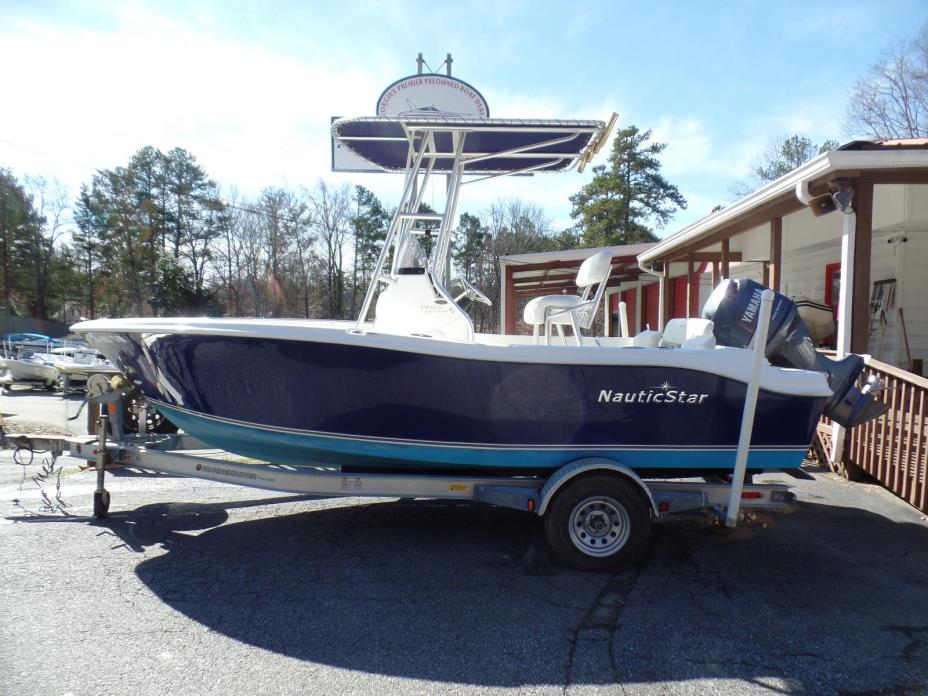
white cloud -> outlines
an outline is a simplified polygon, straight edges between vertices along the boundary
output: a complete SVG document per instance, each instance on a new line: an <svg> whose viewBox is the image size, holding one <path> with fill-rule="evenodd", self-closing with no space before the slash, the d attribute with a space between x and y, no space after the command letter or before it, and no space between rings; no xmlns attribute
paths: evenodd
<svg viewBox="0 0 928 696"><path fill-rule="evenodd" d="M702 122L692 117L681 118L665 116L658 120L652 131L652 142L663 142L667 146L661 155L662 172L668 176L675 176L703 172L717 160L713 156L714 150L710 135Z"/></svg>
<svg viewBox="0 0 928 696"><path fill-rule="evenodd" d="M786 104L778 104L760 123L761 128L769 134L768 141L779 135L803 134L818 144L826 139L840 139L843 128L843 124L845 104L843 92L831 92L813 97L805 96L800 99L792 100Z"/></svg>
<svg viewBox="0 0 928 696"><path fill-rule="evenodd" d="M384 82L365 67L345 65L333 70L260 47L231 41L202 32L193 26L129 7L123 9L116 19L123 23L117 32L48 26L29 21L14 22L0 38L0 64L29 66L6 73L6 93L27 96L17 107L0 111L0 132L5 140L49 154L51 168L80 173L81 181L90 177L77 163L99 168L124 164L135 150L149 143L162 148L187 147L214 177L247 190L278 183L312 181L327 171L329 160L329 115L370 113ZM27 151L6 147L4 154L35 165L36 157L15 154Z"/></svg>
<svg viewBox="0 0 928 696"><path fill-rule="evenodd" d="M113 4L108 28L92 29L47 21L19 19L0 29L0 65L29 65L29 69L8 72L6 91L26 95L23 108L0 110L0 138L16 143L19 148L0 141L0 160L19 174L52 173L62 178L73 192L98 169L125 165L133 153L147 144L166 150L178 146L190 150L209 174L225 188L250 197L267 185L311 186L322 176L336 183L362 184L390 204L398 197L402 184L398 176L330 173L330 115L372 115L377 95L404 70L382 55L383 60L339 55L337 60L294 57L292 51L226 37L209 27L215 18L206 9L183 21L134 4ZM460 210L482 211L499 197L519 197L542 206L550 214L555 230L570 225L568 197L589 180L590 172L499 179L463 189ZM615 106L612 95L599 96L593 105L568 105L554 93L520 93L501 85L480 85L495 117L569 118L605 118Z"/></svg>

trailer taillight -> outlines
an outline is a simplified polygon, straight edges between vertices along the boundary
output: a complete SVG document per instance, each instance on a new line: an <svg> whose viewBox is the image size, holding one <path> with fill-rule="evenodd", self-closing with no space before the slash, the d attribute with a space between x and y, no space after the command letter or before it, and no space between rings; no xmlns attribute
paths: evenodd
<svg viewBox="0 0 928 696"><path fill-rule="evenodd" d="M762 499L762 493L757 491L744 491L741 495L741 499Z"/></svg>

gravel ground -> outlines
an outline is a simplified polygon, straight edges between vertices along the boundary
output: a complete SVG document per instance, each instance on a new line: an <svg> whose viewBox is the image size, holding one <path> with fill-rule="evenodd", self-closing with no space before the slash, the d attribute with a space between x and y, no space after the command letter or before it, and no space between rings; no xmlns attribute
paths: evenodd
<svg viewBox="0 0 928 696"><path fill-rule="evenodd" d="M492 693L752 694L783 693L884 695L928 693L928 526L923 516L879 487L846 482L814 468L809 482L771 474L768 479L792 483L800 501L791 512L764 514L735 531L716 528L710 515L680 515L658 525L649 557L632 571L610 575L584 574L537 562L540 524L527 514L481 506L406 500L318 499L278 494L122 469L108 475L112 515L104 521L90 518L94 472L81 472L78 460L59 458L61 510L55 508L57 474L35 481L42 459L17 465L9 451L0 454L0 694L437 694ZM11 415L27 397L32 411L6 419L62 428L61 414L79 404L37 394L0 398L0 411Z"/></svg>

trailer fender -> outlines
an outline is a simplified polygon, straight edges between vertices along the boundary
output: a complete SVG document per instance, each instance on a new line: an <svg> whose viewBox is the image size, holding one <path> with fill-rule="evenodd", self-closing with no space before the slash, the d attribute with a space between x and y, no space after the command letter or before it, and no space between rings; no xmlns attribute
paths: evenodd
<svg viewBox="0 0 928 696"><path fill-rule="evenodd" d="M631 469L615 460L603 457L589 457L575 460L556 470L547 480L538 495L539 499L537 513L540 517L545 514L548 505L556 493L564 484L578 476L592 471L609 472L621 475L632 481L642 492L648 502L655 517L659 515L658 507L650 490L643 480Z"/></svg>

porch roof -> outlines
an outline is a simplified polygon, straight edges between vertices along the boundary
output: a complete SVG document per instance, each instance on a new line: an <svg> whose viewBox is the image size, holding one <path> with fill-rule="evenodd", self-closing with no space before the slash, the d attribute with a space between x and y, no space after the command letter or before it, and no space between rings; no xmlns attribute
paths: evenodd
<svg viewBox="0 0 928 696"><path fill-rule="evenodd" d="M608 250L612 251L614 259L626 257L635 258L655 245L653 242L592 248L587 248L509 255L500 257L500 263L506 265L518 265L544 263L554 261L582 261L591 256L602 251Z"/></svg>
<svg viewBox="0 0 928 696"><path fill-rule="evenodd" d="M649 270L657 260L679 257L690 251L715 243L766 221L773 217L789 214L804 207L798 196L803 187L813 196L826 192L828 182L840 178L865 178L874 183L928 183L928 139L916 139L869 141L853 141L836 150L825 152L778 179L767 184L722 210L710 214L669 236L638 255L638 263L643 270Z"/></svg>
<svg viewBox="0 0 928 696"><path fill-rule="evenodd" d="M499 257L502 275L509 280L510 290L514 295L523 298L568 291L576 287L575 280L578 268L589 257L603 251L611 251L613 266L607 283L607 287L618 287L621 283L637 279L642 272L638 265L638 255L655 244L653 242L635 244L510 255Z"/></svg>

